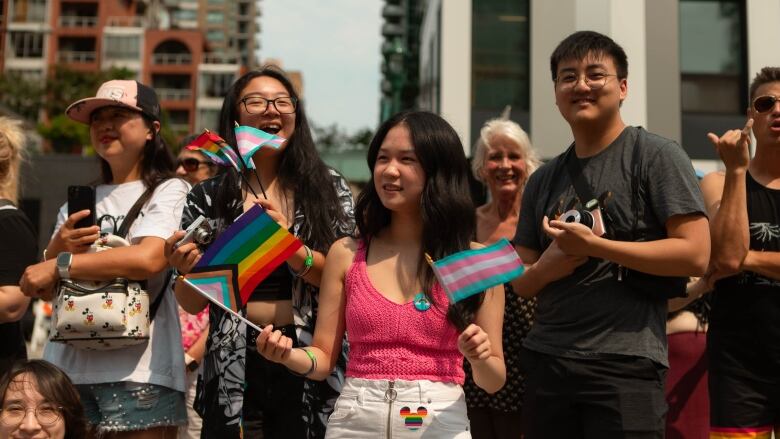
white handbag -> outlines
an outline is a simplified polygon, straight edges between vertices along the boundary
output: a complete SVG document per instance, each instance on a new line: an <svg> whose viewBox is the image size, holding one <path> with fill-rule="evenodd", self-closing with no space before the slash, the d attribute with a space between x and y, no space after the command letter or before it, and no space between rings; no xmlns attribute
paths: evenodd
<svg viewBox="0 0 780 439"><path fill-rule="evenodd" d="M53 342L65 343L81 349L98 350L107 350L145 343L149 340L151 323L163 297L167 286L167 279L163 284L162 288L154 302L150 305L149 295L141 282L120 278L109 281L101 281L62 279L58 282L49 340ZM89 252L98 252L118 247L129 246L129 242L124 239L142 207L151 198L152 190L147 189L131 208L117 232L119 236L110 234L103 236L91 246Z"/></svg>
<svg viewBox="0 0 780 439"><path fill-rule="evenodd" d="M68 344L81 349L104 350L115 349L147 342L149 338L151 319L149 295L139 282L118 278L110 281L96 281L65 279L59 280L52 316L52 327L49 340ZM97 252L112 248L130 245L126 240L115 235L108 235L101 238L90 248L90 252Z"/></svg>

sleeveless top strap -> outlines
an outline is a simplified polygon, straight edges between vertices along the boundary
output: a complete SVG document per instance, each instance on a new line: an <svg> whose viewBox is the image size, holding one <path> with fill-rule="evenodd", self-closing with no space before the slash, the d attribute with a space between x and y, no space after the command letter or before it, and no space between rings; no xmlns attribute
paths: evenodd
<svg viewBox="0 0 780 439"><path fill-rule="evenodd" d="M358 247L354 256L353 263L367 262L366 261L367 252L368 248L368 244L366 240L360 239L358 243Z"/></svg>

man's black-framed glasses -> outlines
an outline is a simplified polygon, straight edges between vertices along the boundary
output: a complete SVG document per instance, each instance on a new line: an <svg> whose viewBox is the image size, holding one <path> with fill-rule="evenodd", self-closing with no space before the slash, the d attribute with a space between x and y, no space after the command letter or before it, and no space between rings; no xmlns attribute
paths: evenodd
<svg viewBox="0 0 780 439"><path fill-rule="evenodd" d="M252 114L263 114L267 109L269 104L273 105L278 112L282 114L291 114L295 112L297 107L297 99L288 96L278 97L274 99L267 99L261 96L249 96L239 100L242 102L247 113Z"/></svg>

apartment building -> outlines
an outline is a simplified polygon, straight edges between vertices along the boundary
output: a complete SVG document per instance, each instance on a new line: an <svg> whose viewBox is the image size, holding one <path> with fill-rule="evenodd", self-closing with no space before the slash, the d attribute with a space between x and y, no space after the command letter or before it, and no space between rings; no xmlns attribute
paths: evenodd
<svg viewBox="0 0 780 439"><path fill-rule="evenodd" d="M220 0L2 0L0 27L0 69L22 73L26 79L44 79L53 66L64 66L77 71L93 71L119 67L135 72L137 79L155 88L173 131L181 135L207 128L216 129L219 110L226 90L243 71L256 66L256 57L259 9L256 0L224 1Z"/></svg>

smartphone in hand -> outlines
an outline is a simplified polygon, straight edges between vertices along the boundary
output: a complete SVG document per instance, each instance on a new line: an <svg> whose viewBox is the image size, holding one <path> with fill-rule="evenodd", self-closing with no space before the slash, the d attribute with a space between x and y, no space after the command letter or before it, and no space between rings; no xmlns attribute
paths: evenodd
<svg viewBox="0 0 780 439"><path fill-rule="evenodd" d="M95 189L91 186L68 186L68 215L87 209L91 212L87 217L83 218L76 223L74 227L77 228L83 228L92 226L96 224L95 207L96 202Z"/></svg>

